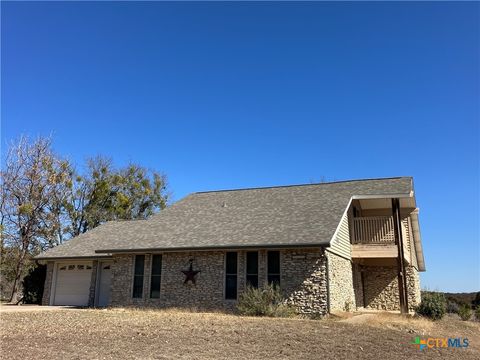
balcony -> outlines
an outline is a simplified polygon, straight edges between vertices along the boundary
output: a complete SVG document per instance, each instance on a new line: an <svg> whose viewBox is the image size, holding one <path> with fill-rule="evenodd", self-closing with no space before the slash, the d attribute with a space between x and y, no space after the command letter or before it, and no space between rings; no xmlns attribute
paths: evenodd
<svg viewBox="0 0 480 360"><path fill-rule="evenodd" d="M398 255L398 249L395 243L394 226L393 216L373 216L371 217L359 217L353 218L352 240L352 258L396 258ZM404 254L405 260L410 261L410 247L409 224L408 218L402 220L401 225L403 240Z"/></svg>

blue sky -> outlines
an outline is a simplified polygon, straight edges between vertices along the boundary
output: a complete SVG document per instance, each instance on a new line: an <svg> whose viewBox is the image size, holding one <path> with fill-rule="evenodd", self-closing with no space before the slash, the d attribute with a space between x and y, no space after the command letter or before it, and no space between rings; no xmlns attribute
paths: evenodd
<svg viewBox="0 0 480 360"><path fill-rule="evenodd" d="M80 164L88 156L99 154L110 155L118 166L133 161L166 173L176 200L193 191L317 182L321 181L410 175L414 177L428 272L422 274L422 287L453 291L480 291L479 204L479 78L479 3L201 3L147 3L121 2L51 3L2 2L1 66L1 140L3 150L6 142L23 134L40 135L54 134L55 150Z"/></svg>

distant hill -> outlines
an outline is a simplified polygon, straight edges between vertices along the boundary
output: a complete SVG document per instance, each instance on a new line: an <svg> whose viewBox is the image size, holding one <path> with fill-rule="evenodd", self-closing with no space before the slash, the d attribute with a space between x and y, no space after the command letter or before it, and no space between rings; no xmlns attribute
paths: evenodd
<svg viewBox="0 0 480 360"><path fill-rule="evenodd" d="M476 298L478 302L479 300L480 302L480 292L473 292L469 293L444 293L446 298L451 301L455 302L459 304L466 304L471 306Z"/></svg>
<svg viewBox="0 0 480 360"><path fill-rule="evenodd" d="M462 305L464 304L474 308L480 307L480 290L479 292L463 293L446 293L448 292L443 293L447 301L457 303L458 305ZM422 291L422 294L427 293L433 293L436 291Z"/></svg>

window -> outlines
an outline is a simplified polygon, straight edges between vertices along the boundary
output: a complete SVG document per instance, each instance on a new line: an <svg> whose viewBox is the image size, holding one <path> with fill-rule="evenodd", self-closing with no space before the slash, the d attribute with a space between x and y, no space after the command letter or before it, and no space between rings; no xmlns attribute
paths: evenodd
<svg viewBox="0 0 480 360"><path fill-rule="evenodd" d="M59 270L61 270L62 271L67 269L67 267L65 266L61 266Z"/></svg>
<svg viewBox="0 0 480 360"><path fill-rule="evenodd" d="M77 265L77 269L80 270L84 270L85 266L83 265Z"/></svg>
<svg viewBox="0 0 480 360"><path fill-rule="evenodd" d="M161 273L162 261L162 255L153 255L152 258L151 278L150 295L151 298L159 298L160 296Z"/></svg>
<svg viewBox="0 0 480 360"><path fill-rule="evenodd" d="M268 269L268 273L267 277L268 279L268 283L277 286L281 285L280 284L280 255L279 251L269 251L268 254L268 260L267 258L268 264L267 263Z"/></svg>
<svg viewBox="0 0 480 360"><path fill-rule="evenodd" d="M135 298L142 298L143 288L144 270L145 256L143 255L136 255L135 257L134 276L133 289L133 293L132 297Z"/></svg>
<svg viewBox="0 0 480 360"><path fill-rule="evenodd" d="M86 265L86 269L89 270L93 269L92 268L92 266L88 265Z"/></svg>
<svg viewBox="0 0 480 360"><path fill-rule="evenodd" d="M226 268L225 291L225 299L237 299L237 252L226 252L226 265L225 270Z"/></svg>
<svg viewBox="0 0 480 360"><path fill-rule="evenodd" d="M75 265L68 265L68 270L74 270L75 269Z"/></svg>
<svg viewBox="0 0 480 360"><path fill-rule="evenodd" d="M250 287L258 288L258 252L247 252L246 255L246 281L247 285L252 286Z"/></svg>

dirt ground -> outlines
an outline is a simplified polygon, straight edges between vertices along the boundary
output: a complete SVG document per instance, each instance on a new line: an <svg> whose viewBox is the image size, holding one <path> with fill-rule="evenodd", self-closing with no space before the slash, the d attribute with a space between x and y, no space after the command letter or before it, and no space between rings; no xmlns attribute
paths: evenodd
<svg viewBox="0 0 480 360"><path fill-rule="evenodd" d="M0 335L1 344L0 359L214 359L431 359L440 357L447 359L480 359L480 322L464 322L451 317L435 323L426 320L408 319L396 315L388 314L348 318L332 318L325 320L256 318L221 314L126 309L103 310L81 309L59 309L55 311L1 312L0 317L1 324ZM467 337L471 345L467 348L446 348L419 350L411 344L415 337Z"/></svg>

